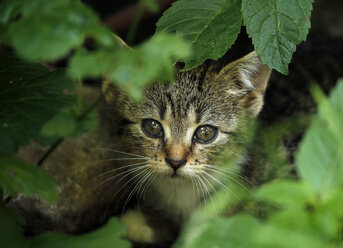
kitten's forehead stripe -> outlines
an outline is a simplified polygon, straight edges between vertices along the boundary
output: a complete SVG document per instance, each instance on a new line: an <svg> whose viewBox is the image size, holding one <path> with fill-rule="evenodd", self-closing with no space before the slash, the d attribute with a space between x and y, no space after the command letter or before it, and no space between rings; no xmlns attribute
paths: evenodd
<svg viewBox="0 0 343 248"><path fill-rule="evenodd" d="M172 114L175 119L176 115L176 114L174 102L170 93L167 93L166 96L168 100L168 102L170 105Z"/></svg>
<svg viewBox="0 0 343 248"><path fill-rule="evenodd" d="M206 64L203 66L203 70L201 70L200 75L197 86L197 90L201 93L203 90L203 85L208 69L209 65L208 67L208 64Z"/></svg>
<svg viewBox="0 0 343 248"><path fill-rule="evenodd" d="M160 107L159 115L161 120L164 120L165 118L166 109L166 105L162 102L161 106Z"/></svg>

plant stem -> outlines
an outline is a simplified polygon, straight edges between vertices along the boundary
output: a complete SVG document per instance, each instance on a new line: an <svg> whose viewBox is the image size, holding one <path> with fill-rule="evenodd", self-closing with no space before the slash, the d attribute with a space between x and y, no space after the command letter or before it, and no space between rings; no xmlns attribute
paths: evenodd
<svg viewBox="0 0 343 248"><path fill-rule="evenodd" d="M82 105L83 89L83 84L81 79L78 79L77 82L77 106L76 111L78 112L76 112L78 116L81 115L82 109Z"/></svg>
<svg viewBox="0 0 343 248"><path fill-rule="evenodd" d="M37 163L38 167L42 167L41 166L46 159L51 155L51 153L55 151L59 145L63 142L65 138L63 137L61 137L51 146L47 152L43 154L43 155ZM103 98L104 94L105 93L101 93L94 103L88 107L85 111L78 116L77 120L80 121L81 121L100 103Z"/></svg>
<svg viewBox="0 0 343 248"><path fill-rule="evenodd" d="M64 140L63 136L62 138L60 138L51 146L47 152L43 154L43 155L40 159L37 164L39 168L43 163L50 155Z"/></svg>
<svg viewBox="0 0 343 248"><path fill-rule="evenodd" d="M143 14L144 10L144 6L140 1L139 4L138 3L137 8L133 19L130 25L130 26L126 39L126 43L130 45L132 45L132 43L134 39L135 34L138 26L138 24Z"/></svg>

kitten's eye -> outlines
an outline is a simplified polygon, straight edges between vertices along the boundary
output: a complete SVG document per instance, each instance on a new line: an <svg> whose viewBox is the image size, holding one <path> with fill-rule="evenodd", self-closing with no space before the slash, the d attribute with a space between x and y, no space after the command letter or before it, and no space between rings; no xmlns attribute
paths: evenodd
<svg viewBox="0 0 343 248"><path fill-rule="evenodd" d="M201 143L209 143L213 141L217 136L218 130L217 132L217 128L209 125L205 125L198 127L196 131L195 130L194 139L197 141Z"/></svg>
<svg viewBox="0 0 343 248"><path fill-rule="evenodd" d="M159 138L163 136L163 130L162 125L158 121L151 119L144 119L142 122L141 126L143 131L148 137L155 138Z"/></svg>

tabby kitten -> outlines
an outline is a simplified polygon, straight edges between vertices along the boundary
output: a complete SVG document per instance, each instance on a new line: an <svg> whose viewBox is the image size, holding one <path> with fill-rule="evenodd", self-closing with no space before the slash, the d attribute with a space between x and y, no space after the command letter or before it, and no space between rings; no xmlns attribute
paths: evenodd
<svg viewBox="0 0 343 248"><path fill-rule="evenodd" d="M133 182L130 196L135 193L144 195L139 207L129 210L123 215L122 219L127 225L127 237L134 241L151 243L169 241L173 239L180 228L190 217L192 213L202 202L207 200L216 188L221 187L219 175L216 171L215 158L223 149L235 161L244 162L245 156L241 146L237 145L233 136L248 122L252 121L259 113L263 104L263 95L271 72L269 68L261 62L256 53L252 52L244 57L225 66L219 71L210 63L206 63L199 67L190 71L178 73L176 81L170 84L154 83L145 90L145 100L140 104L133 103L129 99L105 82L104 86L107 102L107 122L113 127L110 139L116 140L121 151L134 154L135 163L125 164L121 162L118 166L123 169L122 176L126 178L126 182ZM159 223L169 223L167 227ZM121 182L118 187L125 184Z"/></svg>

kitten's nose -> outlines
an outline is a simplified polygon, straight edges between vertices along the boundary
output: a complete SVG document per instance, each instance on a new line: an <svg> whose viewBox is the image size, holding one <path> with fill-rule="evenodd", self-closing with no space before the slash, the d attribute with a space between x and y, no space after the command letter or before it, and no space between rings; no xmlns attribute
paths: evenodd
<svg viewBox="0 0 343 248"><path fill-rule="evenodd" d="M186 160L180 159L175 159L165 158L165 160L168 166L169 166L175 170L179 169L181 167L186 164Z"/></svg>

